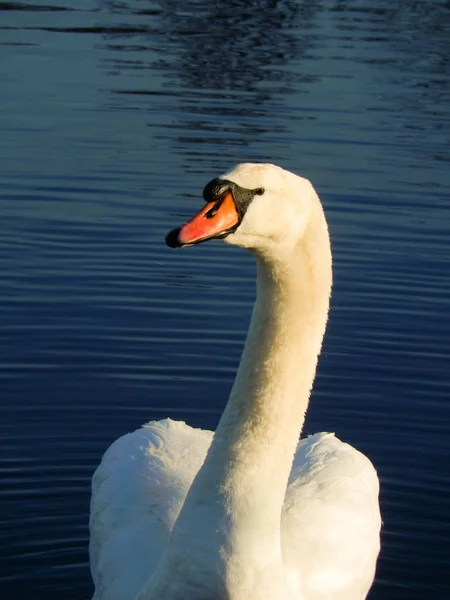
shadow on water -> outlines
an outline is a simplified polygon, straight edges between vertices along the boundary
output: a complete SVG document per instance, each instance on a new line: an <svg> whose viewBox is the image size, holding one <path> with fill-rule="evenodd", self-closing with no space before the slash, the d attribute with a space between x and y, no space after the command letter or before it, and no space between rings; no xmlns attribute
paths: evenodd
<svg viewBox="0 0 450 600"><path fill-rule="evenodd" d="M106 47L114 53L114 58L106 57L104 67L112 74L128 70L160 72L164 80L164 89L159 93L174 97L172 108L173 119L166 129L166 137L173 143L172 150L184 156L188 147L192 149L182 166L189 171L201 172L201 166L195 167L203 156L209 158L221 146L216 168L220 169L249 155L248 149L262 134L272 132L282 137L286 127L283 121L273 122L273 110L282 95L293 92L293 82L314 82L314 75L288 71L283 68L294 57L298 58L306 53L310 44L308 33L315 9L315 3L277 2L214 2L195 2L195 10L188 10L185 5L175 2L164 2L164 9L159 16L158 30L164 33L165 43L171 49L160 56L151 34L140 36L139 44L133 39L106 36ZM140 87L114 89L117 94L134 95L139 97L135 104L144 109L152 105L155 92L153 78L143 76L139 80ZM262 153L252 154L255 159L272 161L276 159L273 148L268 148ZM157 58L149 61L148 50L157 51ZM123 7L124 14L131 9Z"/></svg>

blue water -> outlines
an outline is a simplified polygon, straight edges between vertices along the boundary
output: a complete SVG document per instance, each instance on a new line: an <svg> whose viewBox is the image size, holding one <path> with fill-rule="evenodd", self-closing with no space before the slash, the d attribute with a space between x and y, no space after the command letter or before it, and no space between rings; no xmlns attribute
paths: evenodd
<svg viewBox="0 0 450 600"><path fill-rule="evenodd" d="M369 455L380 473L383 522L382 549L371 600L447 600L450 596L450 455L449 308L450 280L450 5L448 1L329 0L165 1L47 0L46 4L0 1L0 482L0 598L85 600L92 592L87 555L90 478L105 449L114 439L147 421L168 416L213 429L225 404L239 359L254 296L254 264L245 252L216 243L177 252L165 248L164 234L201 206L203 184L241 160L275 162L312 180L326 208L333 244L335 283L330 321L305 432L331 430Z"/></svg>

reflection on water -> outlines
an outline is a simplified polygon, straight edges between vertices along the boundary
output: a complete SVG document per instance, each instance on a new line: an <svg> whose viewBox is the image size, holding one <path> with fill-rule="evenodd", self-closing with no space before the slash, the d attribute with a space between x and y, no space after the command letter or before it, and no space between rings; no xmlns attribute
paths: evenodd
<svg viewBox="0 0 450 600"><path fill-rule="evenodd" d="M214 2L61 0L55 3L0 2L0 79L1 232L0 353L2 384L0 431L1 506L0 543L5 550L0 575L3 597L86 599L92 591L87 562L87 530L90 476L110 441L148 420L168 415L213 429L225 402L239 358L253 298L254 266L249 256L218 244L177 253L165 250L164 233L197 207L204 183L240 160L270 160L312 178L324 202L332 233L335 262L335 286L330 324L306 427L306 431L332 430L367 453L378 467L382 483L383 547L372 598L448 599L448 589L449 399L448 364L449 230L450 2L437 0L403 3L364 0L311 2L278 1Z"/></svg>

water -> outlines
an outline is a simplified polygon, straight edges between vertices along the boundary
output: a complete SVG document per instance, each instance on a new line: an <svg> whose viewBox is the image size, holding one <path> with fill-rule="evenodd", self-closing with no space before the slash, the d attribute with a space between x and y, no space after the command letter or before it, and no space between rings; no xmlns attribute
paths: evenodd
<svg viewBox="0 0 450 600"><path fill-rule="evenodd" d="M313 1L164 1L49 0L45 3L0 2L0 212L0 367L1 371L0 462L0 589L2 598L87 599L92 592L87 553L90 478L109 442L147 421L169 415L200 427L214 428L226 400L239 359L254 294L254 264L244 252L216 243L178 253L164 246L164 234L200 206L202 185L237 162L269 160L312 179L327 209L335 260L335 286L329 327L305 431L332 430L368 454L380 472L383 521L382 550L371 600L450 598L448 501L450 490L449 394L450 192L450 3L446 1L329 0Z"/></svg>

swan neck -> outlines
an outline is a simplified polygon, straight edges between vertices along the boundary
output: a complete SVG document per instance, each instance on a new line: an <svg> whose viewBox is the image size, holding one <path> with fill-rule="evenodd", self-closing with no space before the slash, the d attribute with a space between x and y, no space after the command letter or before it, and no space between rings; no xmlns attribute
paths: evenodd
<svg viewBox="0 0 450 600"><path fill-rule="evenodd" d="M332 280L330 243L326 222L321 206L318 202L309 225L298 244L288 251L257 255L257 295L243 355L228 403L216 432L208 459L221 474L223 490L227 490L232 502L240 503L244 497L249 512L253 501L258 513L265 505L278 524L294 454L303 425L327 321Z"/></svg>
<svg viewBox="0 0 450 600"><path fill-rule="evenodd" d="M236 461L260 460L267 476L267 485L271 487L274 481L278 483L282 503L294 453L304 421L327 320L331 287L331 260L321 265L311 260L314 255L303 245L282 261L259 257L258 262L257 296L243 355L229 401L215 436L217 443L223 438L223 446L227 445L234 457L233 468L236 469Z"/></svg>

